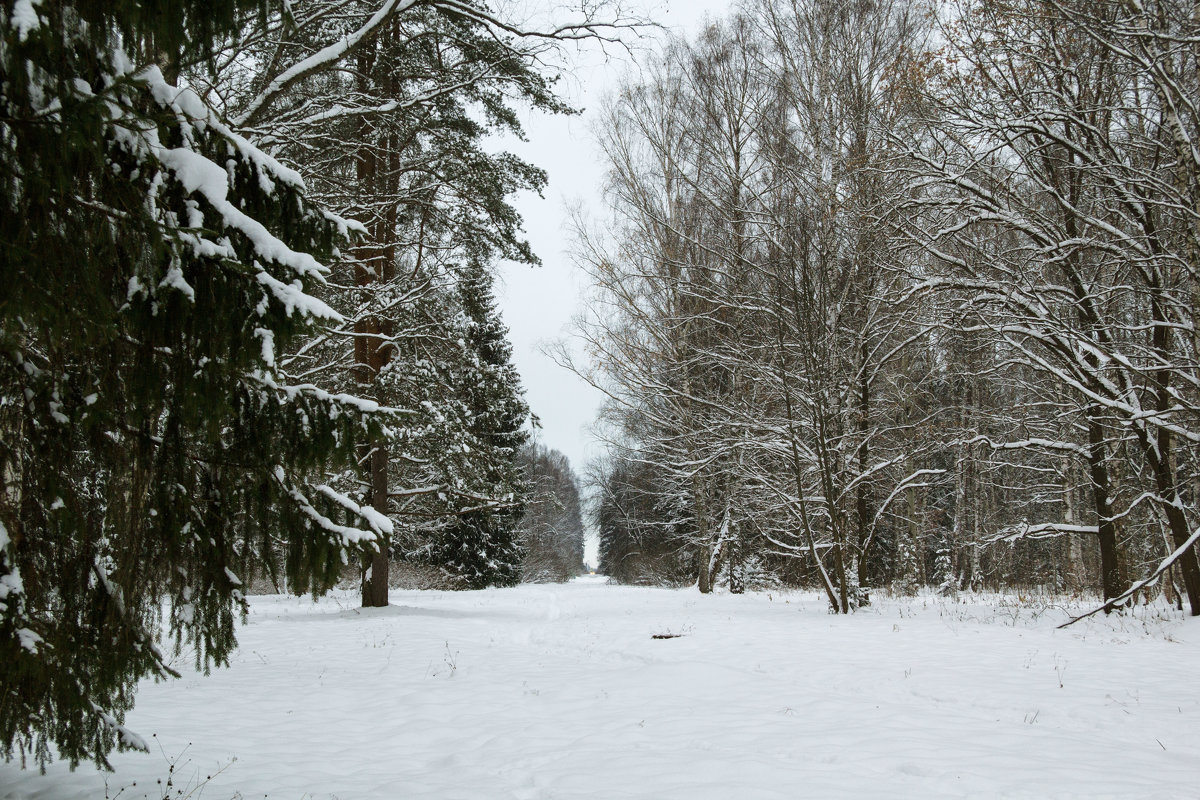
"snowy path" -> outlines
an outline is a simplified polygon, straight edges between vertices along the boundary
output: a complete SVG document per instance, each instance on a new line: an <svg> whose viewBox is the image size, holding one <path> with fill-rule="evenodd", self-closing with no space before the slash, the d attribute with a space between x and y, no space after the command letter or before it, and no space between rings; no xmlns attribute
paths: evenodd
<svg viewBox="0 0 1200 800"><path fill-rule="evenodd" d="M144 735L156 734L162 753L115 755L107 796L162 798L149 789L167 774L167 758L177 758L175 785L186 791L215 769L226 768L202 789L205 800L266 797L276 800L391 800L395 798L672 798L1194 797L1200 795L1200 621L1102 620L1055 632L1063 614L972 605L890 601L847 619L828 616L814 594L701 597L697 592L627 588L583 580L573 584L466 593L394 592L388 609L359 610L347 594L322 600L256 597L231 668L142 688L128 724ZM68 800L105 797L104 775L54 764L46 777L0 764L0 799Z"/></svg>

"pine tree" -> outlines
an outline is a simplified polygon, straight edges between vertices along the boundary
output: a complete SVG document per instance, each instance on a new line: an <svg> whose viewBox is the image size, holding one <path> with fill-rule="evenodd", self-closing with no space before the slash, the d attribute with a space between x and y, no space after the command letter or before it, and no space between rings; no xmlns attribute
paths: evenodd
<svg viewBox="0 0 1200 800"><path fill-rule="evenodd" d="M571 110L553 94L553 80L536 63L545 40L518 38L492 24L484 4L471 1L449 8L421 4L399 12L338 57L262 105L255 105L271 74L245 76L245 62L270 71L346 40L375 20L380 2L320 0L298 8L295 30L281 23L253 42L247 58L225 58L230 73L218 76L235 116L272 120L256 134L295 162L318 196L337 211L363 221L369 232L336 266L331 290L321 296L347 316L347 323L287 357L287 368L342 383L348 391L412 411L390 428L392 436L365 445L360 473L343 475L339 486L402 523L391 547L396 557L427 561L436 542L441 548L451 515L475 504L500 502L497 498L475 499L457 493L478 494L487 483L460 453L476 453L467 378L479 356L468 343L472 321L461 309L459 263L486 264L499 257L520 263L538 263L520 229L521 219L506 199L517 191L541 191L546 174L512 155L487 149L495 133L521 134L516 103L556 114ZM380 552L364 572L363 605L387 605L387 561Z"/></svg>
<svg viewBox="0 0 1200 800"><path fill-rule="evenodd" d="M277 570L276 551L285 551L288 585L296 592L329 588L350 549L370 548L391 523L323 484L322 470L352 463L355 444L381 428L376 405L305 384L289 384L276 367L275 355L316 322L337 322L338 314L307 292L323 280L323 260L346 232L346 223L308 204L300 177L238 136L190 89L164 77L203 60L214 37L236 33L244 17L267 12L263 0L180 0L170 3L41 1L0 6L0 286L0 746L4 756L48 762L52 745L73 764L89 758L102 765L112 748L146 748L143 740L121 724L140 678L175 675L159 646L164 635L194 647L198 668L224 664L235 644L234 619L245 607L241 587L257 568Z"/></svg>

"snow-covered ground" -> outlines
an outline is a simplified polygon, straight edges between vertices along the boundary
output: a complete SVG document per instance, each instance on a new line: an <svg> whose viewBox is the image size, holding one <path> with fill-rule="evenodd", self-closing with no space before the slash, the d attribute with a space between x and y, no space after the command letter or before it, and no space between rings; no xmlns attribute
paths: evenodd
<svg viewBox="0 0 1200 800"><path fill-rule="evenodd" d="M289 800L441 798L675 798L1200 797L1200 622L1142 608L1134 618L1090 620L1056 631L1066 612L1056 607L1015 605L995 597L957 604L939 599L887 600L848 618L830 616L814 593L701 596L693 590L627 588L585 578L572 584L464 593L394 592L389 609L361 610L350 593L321 600L258 596L231 668L142 688L128 726L153 740L154 753L114 755L115 775L54 763L46 776L0 763L0 799L159 798L173 762L172 796Z"/></svg>

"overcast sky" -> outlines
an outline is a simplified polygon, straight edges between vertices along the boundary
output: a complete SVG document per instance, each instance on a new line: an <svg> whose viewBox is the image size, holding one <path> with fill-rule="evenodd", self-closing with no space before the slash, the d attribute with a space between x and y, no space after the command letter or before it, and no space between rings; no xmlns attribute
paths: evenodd
<svg viewBox="0 0 1200 800"><path fill-rule="evenodd" d="M594 217L600 214L603 167L589 128L604 97L616 88L632 59L622 50L610 47L608 62L599 53L581 54L572 74L562 84L565 96L585 113L572 117L535 116L526 120L527 142L506 141L504 147L548 172L549 184L542 199L529 192L517 198L515 205L524 218L528 238L544 265L536 268L508 263L501 265L497 293L514 348L514 360L524 382L527 400L542 424L541 437L545 444L566 454L581 477L587 462L601 452L588 431L604 396L541 352L544 343L569 337L569 321L578 312L587 278L569 259L568 207L581 204ZM695 34L706 17L721 17L732 5L731 0L653 0L645 3L648 17L669 29ZM589 536L586 557L590 564L596 564L596 540Z"/></svg>

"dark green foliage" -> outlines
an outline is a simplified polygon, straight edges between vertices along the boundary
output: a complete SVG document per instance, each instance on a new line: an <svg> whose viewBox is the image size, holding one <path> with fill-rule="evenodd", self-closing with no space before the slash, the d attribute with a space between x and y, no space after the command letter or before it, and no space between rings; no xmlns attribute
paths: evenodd
<svg viewBox="0 0 1200 800"><path fill-rule="evenodd" d="M516 527L523 513L526 490L517 461L518 452L529 436L524 427L530 412L523 398L518 375L511 361L511 346L493 299L491 277L482 267L466 267L460 285L460 303L466 319L465 355L452 382L465 414L461 456L447 460L455 471L448 475L450 488L456 493L457 516L439 530L429 558L451 574L466 588L515 585L519 580L522 555Z"/></svg>
<svg viewBox="0 0 1200 800"><path fill-rule="evenodd" d="M227 130L191 90L177 90L156 67L138 71L135 65L201 57L205 41L232 30L234 16L263 11L258 2L74 3L46 0L34 5L40 24L22 29L5 23L0 65L0 476L0 752L46 762L52 745L73 764L89 758L102 765L112 747L145 747L120 725L139 678L174 674L156 644L163 632L194 647L198 667L224 664L234 643L234 617L244 609L240 584L260 567L275 571L274 550L285 550L288 584L297 593L331 586L348 547L372 540L387 522L366 526L354 504L304 482L318 470L349 462L356 441L377 429L372 407L307 386L287 386L274 367L274 353L331 311L303 293L317 282L338 235L337 223L306 203L298 178Z"/></svg>

